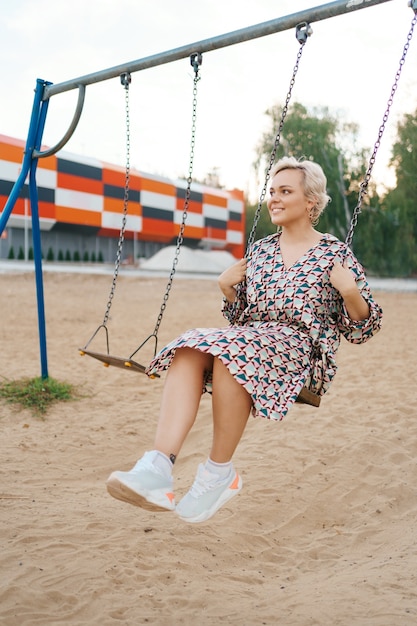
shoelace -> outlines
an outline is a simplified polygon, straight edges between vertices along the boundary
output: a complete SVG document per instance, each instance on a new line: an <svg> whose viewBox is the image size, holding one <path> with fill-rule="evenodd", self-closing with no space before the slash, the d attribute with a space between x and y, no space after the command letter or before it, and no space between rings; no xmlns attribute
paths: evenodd
<svg viewBox="0 0 417 626"><path fill-rule="evenodd" d="M212 489L226 481L227 483L227 479L221 480L218 475L210 472L204 468L198 471L197 475L193 484L190 490L190 494L196 497L203 495Z"/></svg>

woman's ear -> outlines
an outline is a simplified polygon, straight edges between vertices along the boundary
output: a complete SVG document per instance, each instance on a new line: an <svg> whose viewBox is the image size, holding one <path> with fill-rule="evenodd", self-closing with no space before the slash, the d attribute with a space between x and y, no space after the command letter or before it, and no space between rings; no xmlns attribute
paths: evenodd
<svg viewBox="0 0 417 626"><path fill-rule="evenodd" d="M306 206L306 210L309 212L311 209L317 205L317 200L318 199L314 198L310 200L307 200Z"/></svg>

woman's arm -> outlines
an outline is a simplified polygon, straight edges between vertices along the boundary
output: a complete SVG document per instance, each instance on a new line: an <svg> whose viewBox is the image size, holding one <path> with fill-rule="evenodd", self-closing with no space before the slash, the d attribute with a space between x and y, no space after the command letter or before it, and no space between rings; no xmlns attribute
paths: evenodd
<svg viewBox="0 0 417 626"><path fill-rule="evenodd" d="M370 314L370 309L368 304L361 294L357 286L355 276L351 270L343 266L340 262L336 262L333 267L330 273L330 282L339 292L344 302L348 314L351 319L357 321L367 320Z"/></svg>
<svg viewBox="0 0 417 626"><path fill-rule="evenodd" d="M247 263L246 259L242 259L234 264L223 272L218 279L218 284L223 294L229 303L234 303L236 296L236 285L244 280L246 275Z"/></svg>

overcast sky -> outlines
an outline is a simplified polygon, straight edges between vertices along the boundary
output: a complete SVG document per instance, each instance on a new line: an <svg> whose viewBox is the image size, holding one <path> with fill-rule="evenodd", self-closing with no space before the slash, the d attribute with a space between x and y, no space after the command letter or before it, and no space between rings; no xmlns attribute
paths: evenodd
<svg viewBox="0 0 417 626"><path fill-rule="evenodd" d="M26 140L36 78L58 83L236 30L323 4L311 0L158 0L1 0L0 38L2 50L0 58L1 102L0 133ZM218 168L223 185L252 191L254 149L268 123L265 109L284 101L298 48L294 29L208 53L203 57L197 114L197 139L194 174L201 179L213 168ZM375 141L413 16L406 0L391 0L385 3L312 24L313 32L305 47L293 99L308 106L328 106L332 112L360 125L362 146L371 148ZM131 165L139 170L175 178L185 176L188 170L192 104L192 69L187 59L135 73L131 79ZM120 164L125 162L124 91L118 78L87 87L86 105L77 130L64 150ZM374 172L379 181L390 181L386 169L397 122L405 112L415 112L417 105L417 32L412 42ZM73 115L77 93L73 91L51 98L44 138L45 145L54 145L64 133Z"/></svg>

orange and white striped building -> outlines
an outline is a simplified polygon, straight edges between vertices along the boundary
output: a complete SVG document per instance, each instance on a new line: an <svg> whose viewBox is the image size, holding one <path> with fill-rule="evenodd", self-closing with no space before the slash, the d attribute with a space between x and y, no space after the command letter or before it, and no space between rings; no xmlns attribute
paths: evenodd
<svg viewBox="0 0 417 626"><path fill-rule="evenodd" d="M122 220L125 179L125 169L94 159L61 151L51 157L39 159L37 173L39 211L43 253L46 258L46 249L52 249L57 259L58 250L77 252L81 258L86 251L100 253L106 262L113 261ZM131 169L130 174L128 213L123 257L150 256L162 246L175 242L183 215L186 184L184 180L171 180ZM227 191L193 182L184 236L185 245L227 250L237 257L243 256L245 240L245 204L243 191L237 190ZM24 146L24 142L0 134L0 213L3 208L21 168ZM15 253L22 244L22 231L30 225L29 191L26 183L8 221L0 249L0 257L6 258L12 245Z"/></svg>

